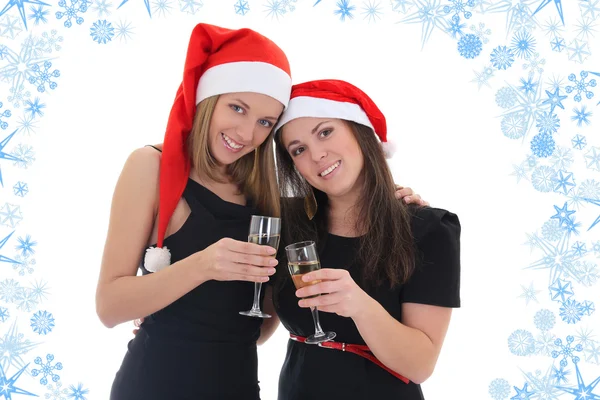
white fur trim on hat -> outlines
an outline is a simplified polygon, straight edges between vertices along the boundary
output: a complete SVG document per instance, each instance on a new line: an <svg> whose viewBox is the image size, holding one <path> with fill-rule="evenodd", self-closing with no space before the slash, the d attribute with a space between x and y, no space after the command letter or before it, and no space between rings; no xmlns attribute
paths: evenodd
<svg viewBox="0 0 600 400"><path fill-rule="evenodd" d="M242 61L226 63L214 66L203 73L198 83L196 95L196 104L205 99L212 96L228 93L241 92L253 92L267 95L277 100L287 108L291 92L292 82L290 75L275 65L263 62L253 62Z"/></svg>
<svg viewBox="0 0 600 400"><path fill-rule="evenodd" d="M144 265L145 269L151 272L157 272L170 265L171 261L171 254L168 248L166 247L159 248L155 247L151 247L147 249L144 260Z"/></svg>
<svg viewBox="0 0 600 400"><path fill-rule="evenodd" d="M305 117L342 119L352 121L366 126L372 129L374 129L367 115L359 105L354 103L336 101L332 100L307 96L299 96L291 99L287 109L282 115L275 128L277 130L287 123L295 119Z"/></svg>
<svg viewBox="0 0 600 400"><path fill-rule="evenodd" d="M392 142L388 141L386 142L381 142L382 149L384 154L385 158L388 159L392 158L396 151L396 144Z"/></svg>

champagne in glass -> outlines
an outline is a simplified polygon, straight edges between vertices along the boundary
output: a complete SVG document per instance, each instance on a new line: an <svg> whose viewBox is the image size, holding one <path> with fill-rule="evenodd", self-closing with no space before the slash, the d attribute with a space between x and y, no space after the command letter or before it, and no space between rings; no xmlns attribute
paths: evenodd
<svg viewBox="0 0 600 400"><path fill-rule="evenodd" d="M305 282L301 279L305 274L320 269L320 263L316 249L315 242L311 241L306 241L293 244L286 247L286 252L288 260L288 268L292 277L293 282L297 289L315 284L320 282L320 280L314 280L309 282ZM336 332L324 332L320 326L319 315L316 307L311 307L311 312L315 329L315 333L306 339L306 343L315 344L333 340L336 336ZM316 297L317 295L308 297Z"/></svg>
<svg viewBox="0 0 600 400"><path fill-rule="evenodd" d="M248 242L263 245L271 246L277 250L279 245L280 237L280 218L257 216L252 215L248 238ZM238 312L242 315L263 318L270 318L272 316L261 311L260 304L260 294L262 287L262 283L257 281L254 285L254 298L252 308L247 311Z"/></svg>

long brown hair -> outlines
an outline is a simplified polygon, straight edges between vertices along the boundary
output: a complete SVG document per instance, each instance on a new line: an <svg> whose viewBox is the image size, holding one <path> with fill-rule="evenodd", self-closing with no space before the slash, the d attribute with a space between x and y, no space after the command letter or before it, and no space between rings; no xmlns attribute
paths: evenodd
<svg viewBox="0 0 600 400"><path fill-rule="evenodd" d="M273 132L271 132L264 142L254 151L245 155L233 163L227 166L226 173L234 184L239 188L240 193L244 194L251 204L264 215L280 217L280 210L279 193L277 187L275 171L274 153L272 144ZM204 175L217 182L223 182L222 178L217 174L217 161L210 152L209 143L209 129L212 116L219 97L216 95L205 99L198 104L191 133L188 138L187 147L192 166L200 175Z"/></svg>
<svg viewBox="0 0 600 400"><path fill-rule="evenodd" d="M357 232L367 232L360 239L357 262L361 267L363 284L373 286L380 286L387 282L392 287L406 282L415 268L415 253L411 227L411 218L408 206L394 197L395 187L391 173L380 145L372 129L350 121L344 121L349 126L361 149L364 158L363 185L357 206L359 218L356 222ZM280 130L276 136L276 150L278 177L282 200L282 211L284 223L283 243L292 243L304 240L315 240L320 249L324 248L328 230L328 199L325 193L314 188L304 179L296 169L292 159L282 143ZM314 193L318 206L317 213L311 222L303 211L303 199L311 189ZM285 268L278 267L279 279L285 272ZM280 252L280 259L284 260L285 256L284 252ZM276 290L282 288L277 283Z"/></svg>

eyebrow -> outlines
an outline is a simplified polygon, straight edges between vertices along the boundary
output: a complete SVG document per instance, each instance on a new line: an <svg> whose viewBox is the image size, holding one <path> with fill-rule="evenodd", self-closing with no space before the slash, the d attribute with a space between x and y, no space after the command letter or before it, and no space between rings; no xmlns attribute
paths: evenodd
<svg viewBox="0 0 600 400"><path fill-rule="evenodd" d="M233 99L235 100L242 104L246 109L250 110L251 108L249 105L240 99L238 98ZM278 119L278 117L273 117L267 116L269 117L264 117L264 119L268 119L273 121L277 121Z"/></svg>
<svg viewBox="0 0 600 400"><path fill-rule="evenodd" d="M312 129L311 134L315 134L319 128L322 124L328 123L331 121L323 121L318 124ZM299 141L298 140L294 140L287 145L287 149L289 150L289 147L295 144L299 143Z"/></svg>

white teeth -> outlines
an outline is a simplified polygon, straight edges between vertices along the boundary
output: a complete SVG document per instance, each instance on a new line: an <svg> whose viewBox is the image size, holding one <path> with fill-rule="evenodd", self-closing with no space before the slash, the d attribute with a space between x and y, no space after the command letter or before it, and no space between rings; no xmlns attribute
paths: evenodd
<svg viewBox="0 0 600 400"><path fill-rule="evenodd" d="M236 149L240 149L244 146L235 142L230 138L224 134L222 132L222 136L227 143L233 148Z"/></svg>
<svg viewBox="0 0 600 400"><path fill-rule="evenodd" d="M324 177L325 176L326 176L332 172L334 170L340 165L340 163L339 161L321 173L320 176Z"/></svg>

